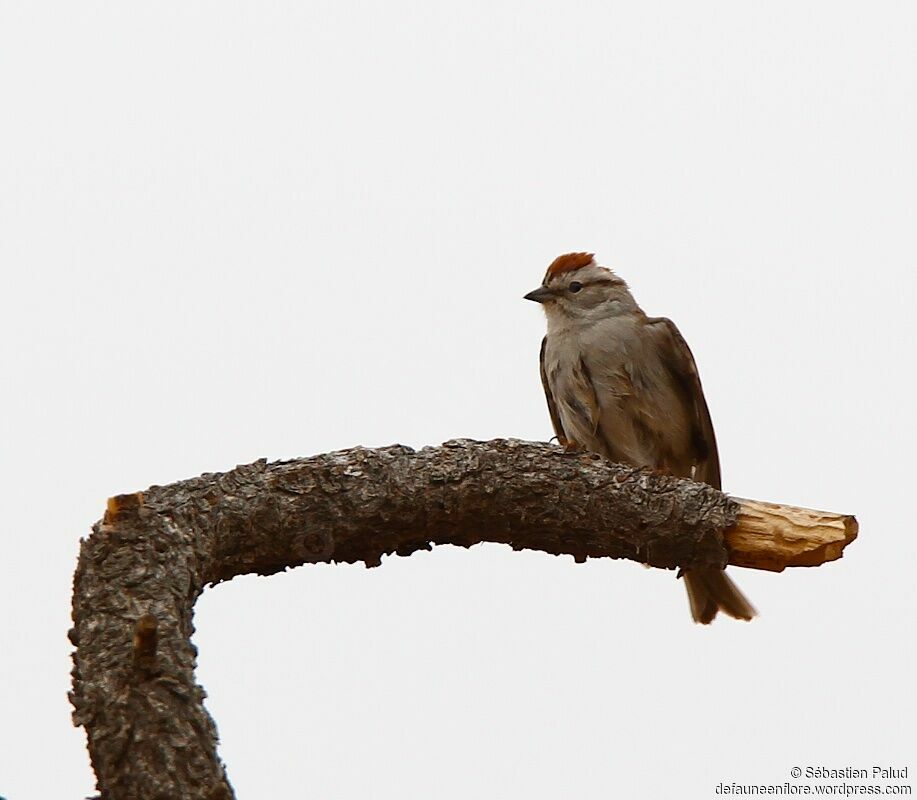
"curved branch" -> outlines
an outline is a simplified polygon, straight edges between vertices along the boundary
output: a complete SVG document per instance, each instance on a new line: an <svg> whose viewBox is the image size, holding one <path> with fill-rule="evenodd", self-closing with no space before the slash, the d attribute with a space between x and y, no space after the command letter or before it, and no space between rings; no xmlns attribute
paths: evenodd
<svg viewBox="0 0 917 800"><path fill-rule="evenodd" d="M440 543L467 547L485 541L573 556L578 562L590 557L627 558L663 568L726 565L730 536L740 543L740 563L772 569L795 563L812 563L836 556L856 534L853 518L823 514L822 535L844 539L831 550L824 537L799 556L799 547L782 562L759 509L749 517L749 501L739 504L709 486L616 465L589 453L567 453L552 445L506 440L484 442L458 440L417 451L399 445L375 450L359 448L274 464L263 462L110 499L106 514L82 544L74 582L72 641L75 645L72 698L75 724L86 727L90 754L102 796L109 800L142 797L230 799L233 794L216 751L216 729L202 703L205 691L194 682L196 650L191 643L193 606L205 587L244 573L269 574L306 563L362 561L373 567L387 554L407 555ZM756 542L761 542L766 564L753 564ZM745 515L754 525L737 524Z"/></svg>

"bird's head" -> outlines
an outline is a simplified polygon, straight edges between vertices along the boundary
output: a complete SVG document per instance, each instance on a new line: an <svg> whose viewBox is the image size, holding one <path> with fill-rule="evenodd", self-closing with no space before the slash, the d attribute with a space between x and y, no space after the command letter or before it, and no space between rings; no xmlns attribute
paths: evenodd
<svg viewBox="0 0 917 800"><path fill-rule="evenodd" d="M637 306L625 282L609 269L598 265L594 259L593 254L580 252L561 255L550 264L540 287L527 294L525 298L542 304L549 321L590 321L635 311Z"/></svg>

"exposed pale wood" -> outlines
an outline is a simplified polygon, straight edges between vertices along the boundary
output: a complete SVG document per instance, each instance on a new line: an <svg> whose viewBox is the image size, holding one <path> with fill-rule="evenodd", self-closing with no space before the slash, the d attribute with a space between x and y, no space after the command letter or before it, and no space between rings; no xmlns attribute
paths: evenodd
<svg viewBox="0 0 917 800"><path fill-rule="evenodd" d="M779 572L790 566L815 566L841 558L845 547L858 536L858 524L854 516L733 497L740 506L736 524L724 532L724 541L730 553L729 564Z"/></svg>

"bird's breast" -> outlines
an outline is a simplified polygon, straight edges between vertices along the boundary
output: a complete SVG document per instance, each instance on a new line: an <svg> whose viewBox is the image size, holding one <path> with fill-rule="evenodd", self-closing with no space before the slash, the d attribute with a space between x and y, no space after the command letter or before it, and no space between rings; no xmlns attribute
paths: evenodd
<svg viewBox="0 0 917 800"><path fill-rule="evenodd" d="M545 353L545 370L566 435L582 446L620 462L655 467L671 461L670 451L673 445L679 448L688 431L688 420L670 376L640 318L616 317L580 330L571 329L549 332Z"/></svg>

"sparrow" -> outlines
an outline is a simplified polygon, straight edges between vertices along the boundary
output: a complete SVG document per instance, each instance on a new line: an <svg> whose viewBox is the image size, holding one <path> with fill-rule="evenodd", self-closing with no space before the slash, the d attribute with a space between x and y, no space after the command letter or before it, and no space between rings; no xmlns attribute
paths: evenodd
<svg viewBox="0 0 917 800"><path fill-rule="evenodd" d="M592 253L578 252L559 256L549 265L541 286L524 296L543 305L547 320L547 332L540 349L540 372L552 424L559 443L569 449L585 449L620 463L690 479L721 489L719 458L714 431L693 355L674 323L665 317L648 317L634 299L626 283L611 270L597 264ZM738 619L749 620L757 613L723 569L699 568L682 571L694 621L708 625L720 611Z"/></svg>

